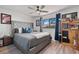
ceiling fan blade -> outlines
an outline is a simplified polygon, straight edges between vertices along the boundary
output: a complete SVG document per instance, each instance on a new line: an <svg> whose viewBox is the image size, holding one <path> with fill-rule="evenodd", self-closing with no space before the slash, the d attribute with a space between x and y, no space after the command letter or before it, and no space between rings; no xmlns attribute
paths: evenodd
<svg viewBox="0 0 79 59"><path fill-rule="evenodd" d="M42 12L46 12L47 13L49 11L41 10L39 11Z"/></svg>
<svg viewBox="0 0 79 59"><path fill-rule="evenodd" d="M35 12L31 12L28 14L33 14Z"/></svg>
<svg viewBox="0 0 79 59"><path fill-rule="evenodd" d="M42 5L41 8L42 9L46 6Z"/></svg>
<svg viewBox="0 0 79 59"><path fill-rule="evenodd" d="M35 11L31 12L28 13L31 14L36 13L36 11Z"/></svg>
<svg viewBox="0 0 79 59"><path fill-rule="evenodd" d="M35 10L35 9L31 7L27 7L30 9Z"/></svg>

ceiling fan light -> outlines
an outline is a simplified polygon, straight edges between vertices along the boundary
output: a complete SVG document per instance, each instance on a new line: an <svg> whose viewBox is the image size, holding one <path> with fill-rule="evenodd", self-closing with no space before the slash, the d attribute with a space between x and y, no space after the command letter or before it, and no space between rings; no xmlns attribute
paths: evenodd
<svg viewBox="0 0 79 59"><path fill-rule="evenodd" d="M40 11L37 11L37 13L40 13Z"/></svg>

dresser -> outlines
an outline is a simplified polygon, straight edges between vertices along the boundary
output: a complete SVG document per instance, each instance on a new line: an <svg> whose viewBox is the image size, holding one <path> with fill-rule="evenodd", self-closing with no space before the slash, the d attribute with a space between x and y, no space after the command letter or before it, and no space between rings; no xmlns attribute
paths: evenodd
<svg viewBox="0 0 79 59"><path fill-rule="evenodd" d="M3 45L5 46L11 44L13 40L12 39L10 36L4 36L3 41Z"/></svg>
<svg viewBox="0 0 79 59"><path fill-rule="evenodd" d="M12 37L8 36L4 36L4 37L0 39L0 46L5 46L9 45L13 43Z"/></svg>
<svg viewBox="0 0 79 59"><path fill-rule="evenodd" d="M0 38L0 47L3 46L3 38Z"/></svg>

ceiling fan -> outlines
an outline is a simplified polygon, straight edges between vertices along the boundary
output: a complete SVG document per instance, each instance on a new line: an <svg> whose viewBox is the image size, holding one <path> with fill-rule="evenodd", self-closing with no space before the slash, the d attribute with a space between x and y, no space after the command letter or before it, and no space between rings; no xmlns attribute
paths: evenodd
<svg viewBox="0 0 79 59"><path fill-rule="evenodd" d="M40 12L45 13L49 12L45 10L41 10L45 8L45 6L43 5L39 6L39 5L35 6L34 8L29 6L28 8L32 10L34 10L34 12L32 12L28 13L30 14L37 12L35 13L42 13Z"/></svg>

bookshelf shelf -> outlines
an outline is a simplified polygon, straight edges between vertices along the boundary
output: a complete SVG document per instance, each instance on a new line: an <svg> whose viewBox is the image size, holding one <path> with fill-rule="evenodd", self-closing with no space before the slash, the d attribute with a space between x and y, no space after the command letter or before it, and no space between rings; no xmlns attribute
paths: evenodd
<svg viewBox="0 0 79 59"><path fill-rule="evenodd" d="M75 20L75 19L71 21L69 20L69 21L68 20L64 19L64 21L61 21L61 34L63 35L61 36L61 40L63 43L69 44L71 47L74 47L75 46L78 47L79 45L78 44L79 44L79 20ZM66 37L65 39L64 37ZM79 50L79 48L77 48ZM78 44L77 43L78 43Z"/></svg>

